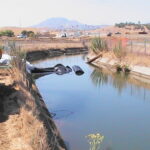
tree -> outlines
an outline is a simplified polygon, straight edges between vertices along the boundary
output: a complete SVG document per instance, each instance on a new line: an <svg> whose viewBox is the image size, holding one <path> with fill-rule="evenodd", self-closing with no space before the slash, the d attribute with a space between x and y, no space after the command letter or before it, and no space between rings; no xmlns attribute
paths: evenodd
<svg viewBox="0 0 150 150"><path fill-rule="evenodd" d="M24 36L27 36L28 35L28 31L24 30L20 33Z"/></svg>
<svg viewBox="0 0 150 150"><path fill-rule="evenodd" d="M35 35L36 34L32 31L28 31L28 37L34 37Z"/></svg>
<svg viewBox="0 0 150 150"><path fill-rule="evenodd" d="M30 37L34 37L35 35L36 34L32 31L28 31L24 30L20 33L24 36Z"/></svg>
<svg viewBox="0 0 150 150"><path fill-rule="evenodd" d="M13 37L14 36L14 32L10 30L6 30L4 34L6 35L4 36Z"/></svg>
<svg viewBox="0 0 150 150"><path fill-rule="evenodd" d="M13 37L14 36L14 32L10 30L4 30L6 31L1 31L0 34L0 36L4 36Z"/></svg>

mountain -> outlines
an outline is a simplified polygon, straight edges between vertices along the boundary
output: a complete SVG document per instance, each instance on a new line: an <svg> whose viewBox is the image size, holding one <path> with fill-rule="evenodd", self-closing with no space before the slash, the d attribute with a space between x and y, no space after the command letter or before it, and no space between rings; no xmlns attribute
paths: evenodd
<svg viewBox="0 0 150 150"><path fill-rule="evenodd" d="M84 30L88 30L95 29L102 27L104 27L104 25L89 25L80 23L77 21L73 20L69 20L65 18L50 18L38 24L33 26L33 27L42 28L46 28L44 27L51 29L56 29L60 30L69 29Z"/></svg>

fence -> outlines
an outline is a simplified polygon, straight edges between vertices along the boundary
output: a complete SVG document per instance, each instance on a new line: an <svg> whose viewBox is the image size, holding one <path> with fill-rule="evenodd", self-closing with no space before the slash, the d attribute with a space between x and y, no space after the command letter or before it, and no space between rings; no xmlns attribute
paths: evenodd
<svg viewBox="0 0 150 150"><path fill-rule="evenodd" d="M127 48L128 52L133 53L135 53L141 55L150 55L150 41L146 40L141 41L129 40L127 44Z"/></svg>
<svg viewBox="0 0 150 150"><path fill-rule="evenodd" d="M113 49L121 40L122 45L127 52L129 53L133 53L141 55L150 55L150 40L130 40L126 38L119 39L113 38L109 38L111 39L106 39L109 49L109 50L113 50Z"/></svg>

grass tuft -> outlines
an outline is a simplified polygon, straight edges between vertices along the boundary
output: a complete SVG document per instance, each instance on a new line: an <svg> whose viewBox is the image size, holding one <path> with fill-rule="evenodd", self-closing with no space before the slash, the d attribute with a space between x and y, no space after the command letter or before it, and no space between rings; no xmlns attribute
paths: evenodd
<svg viewBox="0 0 150 150"><path fill-rule="evenodd" d="M92 39L91 44L91 50L95 53L97 54L103 51L104 51L108 50L108 46L106 41L103 39L99 37L96 37Z"/></svg>

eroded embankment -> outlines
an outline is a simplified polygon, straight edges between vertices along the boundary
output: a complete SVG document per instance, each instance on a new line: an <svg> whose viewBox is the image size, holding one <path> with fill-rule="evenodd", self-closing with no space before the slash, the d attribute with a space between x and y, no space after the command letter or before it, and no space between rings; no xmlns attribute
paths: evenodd
<svg viewBox="0 0 150 150"><path fill-rule="evenodd" d="M80 48L73 48L57 49L53 49L41 50L37 50L31 51L27 53L27 60L32 61L38 60L46 58L57 57L55 56L70 55L83 54L88 52L88 49L86 47L82 47Z"/></svg>
<svg viewBox="0 0 150 150"><path fill-rule="evenodd" d="M15 70L15 74L11 71L7 70L5 74L1 74L0 77L0 134L0 150L65 150L66 148L62 138L61 137L46 106L39 92L31 78L28 74L26 79L22 77L22 75L19 71Z"/></svg>

